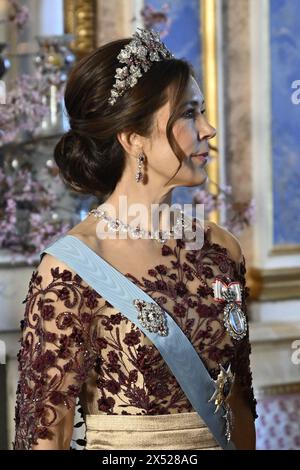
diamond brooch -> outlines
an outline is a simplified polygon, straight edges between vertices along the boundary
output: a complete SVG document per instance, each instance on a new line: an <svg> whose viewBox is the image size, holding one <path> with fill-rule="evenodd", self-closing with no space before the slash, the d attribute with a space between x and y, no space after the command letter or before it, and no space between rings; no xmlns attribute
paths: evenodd
<svg viewBox="0 0 300 470"><path fill-rule="evenodd" d="M165 314L163 310L156 304L139 299L134 299L133 303L138 311L137 317L141 325L147 330L152 333L156 333L162 336L167 336L168 334L167 322Z"/></svg>

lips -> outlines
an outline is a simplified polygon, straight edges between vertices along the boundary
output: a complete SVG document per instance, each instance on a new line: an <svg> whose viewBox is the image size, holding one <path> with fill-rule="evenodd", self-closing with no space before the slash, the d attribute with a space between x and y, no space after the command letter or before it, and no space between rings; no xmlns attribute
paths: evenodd
<svg viewBox="0 0 300 470"><path fill-rule="evenodd" d="M197 160L198 161L203 164L207 163L209 156L208 152L203 152L205 153L193 154L191 156L192 158Z"/></svg>
<svg viewBox="0 0 300 470"><path fill-rule="evenodd" d="M199 156L207 158L209 154L207 153L209 152L205 152L201 153L193 154L190 156L195 157L199 157Z"/></svg>

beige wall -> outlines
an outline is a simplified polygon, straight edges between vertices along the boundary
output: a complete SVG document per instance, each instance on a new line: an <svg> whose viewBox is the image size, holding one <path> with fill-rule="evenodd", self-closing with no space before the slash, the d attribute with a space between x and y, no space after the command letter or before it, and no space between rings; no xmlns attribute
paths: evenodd
<svg viewBox="0 0 300 470"><path fill-rule="evenodd" d="M224 67L224 85L225 137L226 143L225 154L226 170L228 182L232 187L234 197L241 202L249 200L252 196L251 151L251 74L250 65L251 55L249 13L250 0L225 0L223 4L223 10L222 15L223 19ZM240 239L249 266L252 260L252 228L247 228Z"/></svg>

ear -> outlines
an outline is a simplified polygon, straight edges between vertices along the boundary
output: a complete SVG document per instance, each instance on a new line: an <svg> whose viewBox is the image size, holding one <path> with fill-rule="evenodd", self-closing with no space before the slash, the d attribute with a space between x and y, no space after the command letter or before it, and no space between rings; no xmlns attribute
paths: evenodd
<svg viewBox="0 0 300 470"><path fill-rule="evenodd" d="M119 142L125 151L129 156L132 156L137 157L140 152L141 152L143 144L141 136L133 132L121 132L117 134L117 138Z"/></svg>

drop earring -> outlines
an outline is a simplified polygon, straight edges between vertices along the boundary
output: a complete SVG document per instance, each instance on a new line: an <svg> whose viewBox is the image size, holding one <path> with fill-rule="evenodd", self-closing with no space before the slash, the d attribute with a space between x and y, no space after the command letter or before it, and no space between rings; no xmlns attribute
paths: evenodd
<svg viewBox="0 0 300 470"><path fill-rule="evenodd" d="M143 173L142 171L145 160L145 156L142 152L137 158L138 167L136 175L136 181L138 182L142 182L143 180Z"/></svg>

